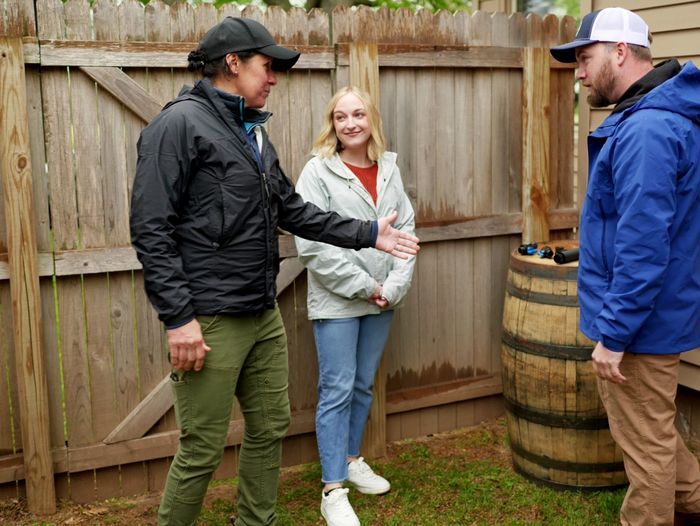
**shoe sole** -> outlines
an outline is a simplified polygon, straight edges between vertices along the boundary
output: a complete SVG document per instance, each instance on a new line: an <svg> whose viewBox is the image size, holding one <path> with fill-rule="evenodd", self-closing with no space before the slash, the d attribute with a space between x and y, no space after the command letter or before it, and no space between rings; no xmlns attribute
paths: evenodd
<svg viewBox="0 0 700 526"><path fill-rule="evenodd" d="M391 486L385 489L380 489L380 490L372 488L368 489L364 487L357 486L353 484L354 488L359 492L363 494L372 495L383 495L391 491Z"/></svg>
<svg viewBox="0 0 700 526"><path fill-rule="evenodd" d="M323 518L326 522L326 524L329 524L329 520L327 516L326 515L323 510L321 510L321 514ZM357 524L360 525L359 521Z"/></svg>

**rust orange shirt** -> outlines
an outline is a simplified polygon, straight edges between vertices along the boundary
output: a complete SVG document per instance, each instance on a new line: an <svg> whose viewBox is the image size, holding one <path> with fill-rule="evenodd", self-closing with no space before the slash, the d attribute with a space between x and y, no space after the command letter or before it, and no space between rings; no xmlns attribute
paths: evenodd
<svg viewBox="0 0 700 526"><path fill-rule="evenodd" d="M377 201L377 182L378 166L376 162L371 166L366 168L358 167L345 162L344 164L355 174L370 194L375 205Z"/></svg>

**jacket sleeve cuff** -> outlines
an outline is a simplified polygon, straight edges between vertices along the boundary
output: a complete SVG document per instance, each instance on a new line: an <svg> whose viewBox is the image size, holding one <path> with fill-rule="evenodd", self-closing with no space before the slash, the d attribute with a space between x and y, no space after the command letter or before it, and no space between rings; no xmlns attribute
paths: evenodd
<svg viewBox="0 0 700 526"><path fill-rule="evenodd" d="M378 235L378 221L375 220L370 223L370 230L371 246L375 248Z"/></svg>
<svg viewBox="0 0 700 526"><path fill-rule="evenodd" d="M185 325L189 323L196 318L194 315L190 315L189 317L177 320L177 321L164 322L166 330L176 329Z"/></svg>
<svg viewBox="0 0 700 526"><path fill-rule="evenodd" d="M372 278L368 276L368 281L366 286L364 290L364 297L363 299L369 300L375 292L377 286L378 286L376 281Z"/></svg>
<svg viewBox="0 0 700 526"><path fill-rule="evenodd" d="M395 298L396 296L395 291L395 287L387 287L383 286L382 289L382 295L388 302L390 307L391 307L396 303Z"/></svg>
<svg viewBox="0 0 700 526"><path fill-rule="evenodd" d="M601 335L601 343L608 349L615 352L624 352L626 347L626 343L604 335Z"/></svg>

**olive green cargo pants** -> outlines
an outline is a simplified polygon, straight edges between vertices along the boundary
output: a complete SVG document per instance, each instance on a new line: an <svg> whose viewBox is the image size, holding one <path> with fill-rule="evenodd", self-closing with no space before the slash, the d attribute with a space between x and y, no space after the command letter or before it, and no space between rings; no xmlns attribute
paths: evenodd
<svg viewBox="0 0 700 526"><path fill-rule="evenodd" d="M281 456L281 445L290 421L288 394L288 359L286 334L279 310L275 308L259 315L239 316L198 316L205 342L211 349L206 356L204 366L200 371L176 372L172 383L176 399L175 406L180 435L179 448L170 468L158 515L160 526L192 526L199 515L209 482L222 457L229 424L234 396L238 399L245 419L245 433L240 451L237 526L265 526L277 524L275 509Z"/></svg>

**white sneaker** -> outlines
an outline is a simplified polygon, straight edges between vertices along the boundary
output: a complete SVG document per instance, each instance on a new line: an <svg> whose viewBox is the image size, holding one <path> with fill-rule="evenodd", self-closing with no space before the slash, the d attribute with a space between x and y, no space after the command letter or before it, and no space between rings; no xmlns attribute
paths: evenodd
<svg viewBox="0 0 700 526"><path fill-rule="evenodd" d="M349 491L347 488L339 488L331 491L327 496L322 490L321 513L328 526L360 526L360 522L349 502L347 495Z"/></svg>
<svg viewBox="0 0 700 526"><path fill-rule="evenodd" d="M391 487L390 483L384 478L376 474L367 463L365 463L363 457L359 457L357 460L353 461L348 464L348 481L353 484L360 493L367 494L383 494L389 491Z"/></svg>

